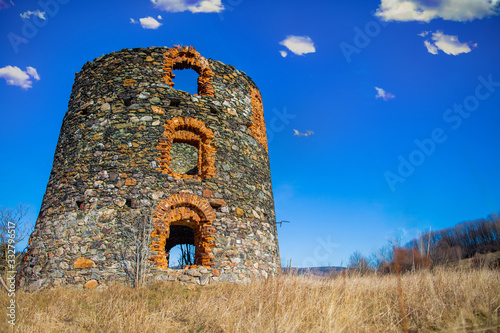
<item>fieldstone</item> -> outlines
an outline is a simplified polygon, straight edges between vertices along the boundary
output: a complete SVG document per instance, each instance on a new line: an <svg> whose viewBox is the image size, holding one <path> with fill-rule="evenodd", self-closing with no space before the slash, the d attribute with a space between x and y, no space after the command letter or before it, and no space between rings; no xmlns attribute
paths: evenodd
<svg viewBox="0 0 500 333"><path fill-rule="evenodd" d="M92 260L81 257L80 256L73 264L74 268L76 268L80 269L94 267L96 266L94 262Z"/></svg>
<svg viewBox="0 0 500 333"><path fill-rule="evenodd" d="M111 107L109 103L104 103L101 107L101 111L107 111L111 109Z"/></svg>
<svg viewBox="0 0 500 333"><path fill-rule="evenodd" d="M165 275L160 275L156 277L155 280L160 281L169 281L169 276Z"/></svg>
<svg viewBox="0 0 500 333"><path fill-rule="evenodd" d="M201 274L200 281L200 285L204 286L208 284L210 279L210 275L208 274L203 274L202 276Z"/></svg>
<svg viewBox="0 0 500 333"><path fill-rule="evenodd" d="M97 191L96 191L92 189L87 189L84 194L86 196L88 196L93 197L97 195Z"/></svg>
<svg viewBox="0 0 500 333"><path fill-rule="evenodd" d="M158 191L158 192L151 193L150 195L151 199L156 201L157 200L163 196L163 192Z"/></svg>
<svg viewBox="0 0 500 333"><path fill-rule="evenodd" d="M100 280L100 276L98 274L94 273L92 273L92 276L91 274L90 279L95 280Z"/></svg>
<svg viewBox="0 0 500 333"><path fill-rule="evenodd" d="M125 183L125 185L132 186L137 184L137 180L133 178L126 178Z"/></svg>
<svg viewBox="0 0 500 333"><path fill-rule="evenodd" d="M92 280L88 281L88 282L84 284L84 288L88 288L89 289L94 288L98 286L98 282L95 280Z"/></svg>
<svg viewBox="0 0 500 333"><path fill-rule="evenodd" d="M183 282L191 283L195 283L194 277L193 279L192 277L185 275L181 275L183 276L180 276L179 280Z"/></svg>
<svg viewBox="0 0 500 333"><path fill-rule="evenodd" d="M115 198L113 201L117 206L122 207L126 204L126 199L124 198Z"/></svg>
<svg viewBox="0 0 500 333"><path fill-rule="evenodd" d="M154 105L162 103L161 102L161 101L158 97L154 97L150 99L149 102Z"/></svg>
<svg viewBox="0 0 500 333"><path fill-rule="evenodd" d="M43 285L47 279L43 278L42 278L29 285L28 290L31 293L41 289Z"/></svg>
<svg viewBox="0 0 500 333"><path fill-rule="evenodd" d="M152 104L151 108L154 113L163 115L164 113L165 115L165 110L161 107L153 105Z"/></svg>
<svg viewBox="0 0 500 333"><path fill-rule="evenodd" d="M236 257L237 258L232 258L229 260L233 263L237 264L241 262L241 259Z"/></svg>
<svg viewBox="0 0 500 333"><path fill-rule="evenodd" d="M112 227L106 228L107 227L103 228L102 227L101 232L106 235L110 234L115 230Z"/></svg>
<svg viewBox="0 0 500 333"><path fill-rule="evenodd" d="M194 269L189 269L186 273L191 276L198 277L202 275L198 270Z"/></svg>
<svg viewBox="0 0 500 333"><path fill-rule="evenodd" d="M93 260L94 262L97 261L105 261L106 259L106 257L102 254L97 254L93 256L92 255L91 260Z"/></svg>

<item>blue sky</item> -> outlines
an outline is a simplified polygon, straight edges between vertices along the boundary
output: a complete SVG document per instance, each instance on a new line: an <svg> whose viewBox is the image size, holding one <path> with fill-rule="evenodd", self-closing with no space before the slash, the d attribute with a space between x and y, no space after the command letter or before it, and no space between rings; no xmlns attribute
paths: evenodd
<svg viewBox="0 0 500 333"><path fill-rule="evenodd" d="M479 218L500 210L500 153L500 22L498 1L478 0L434 0L312 1L187 0L93 1L63 0L32 1L0 0L0 141L2 145L0 152L0 206L13 206L22 201L31 206L33 218L37 215L49 176L60 127L66 110L75 74L85 63L105 54L125 48L156 46L193 45L203 56L231 64L248 74L260 88L263 98L277 219L292 221L278 228L283 265L292 258L292 266L341 265L355 249L368 255L397 234L408 240L420 232L448 227L465 220Z"/></svg>

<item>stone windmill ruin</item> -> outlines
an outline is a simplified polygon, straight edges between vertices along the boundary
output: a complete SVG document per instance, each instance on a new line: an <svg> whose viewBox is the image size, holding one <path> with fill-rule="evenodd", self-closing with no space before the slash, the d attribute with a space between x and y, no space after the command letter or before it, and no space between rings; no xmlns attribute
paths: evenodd
<svg viewBox="0 0 500 333"><path fill-rule="evenodd" d="M141 267L149 278L205 284L221 281L247 281L254 277L268 277L281 271L262 99L257 86L246 74L220 62L204 58L192 47L176 47L171 48L161 47L126 49L103 56L85 64L76 76L68 108L64 118L53 162L53 167L22 271L22 284L30 289L65 284L91 287L114 280L124 280ZM174 269L169 257L170 250L178 244L189 244L195 247L194 263L186 269ZM173 70L192 69L198 74L198 94L192 94L174 89L175 77Z"/></svg>

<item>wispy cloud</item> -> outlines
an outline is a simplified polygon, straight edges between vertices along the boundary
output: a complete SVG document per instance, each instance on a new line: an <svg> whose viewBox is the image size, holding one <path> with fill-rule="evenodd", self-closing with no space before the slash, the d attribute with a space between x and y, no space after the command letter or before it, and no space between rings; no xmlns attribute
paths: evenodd
<svg viewBox="0 0 500 333"><path fill-rule="evenodd" d="M429 22L434 19L441 18L445 20L458 21L470 21L476 19L480 19L489 16L499 14L498 7L500 0L381 0L381 4L377 10L375 15L386 21L394 20L395 21L416 21Z"/></svg>
<svg viewBox="0 0 500 333"><path fill-rule="evenodd" d="M467 43L463 43L458 40L458 36L448 35L445 34L441 31L437 31L432 34L431 40L425 40L424 43L429 53L434 54L438 54L438 49L449 55L458 55L463 53L467 53L471 52L472 48L477 47L477 44Z"/></svg>
<svg viewBox="0 0 500 333"><path fill-rule="evenodd" d="M141 27L145 29L153 29L155 30L159 28L162 24L163 23L158 22L154 17L148 16L149 17L141 18L137 22L134 18L130 18L130 23L132 24L136 24L140 23ZM157 19L161 20L162 18L159 14Z"/></svg>
<svg viewBox="0 0 500 333"><path fill-rule="evenodd" d="M307 36L298 36L290 35L285 39L279 43L279 44L284 46L288 48L291 52L297 55L302 55L316 52L314 44L311 38Z"/></svg>
<svg viewBox="0 0 500 333"><path fill-rule="evenodd" d="M377 93L375 97L376 97L376 99L382 98L384 101L388 101L388 100L396 98L395 97L395 95L391 93L387 92L383 89L378 87L373 87L376 89Z"/></svg>
<svg viewBox="0 0 500 333"><path fill-rule="evenodd" d="M47 13L43 12L42 12L39 10L31 11L29 10L25 12L20 14L20 17L25 19L29 19L33 14L41 19L46 20L45 14Z"/></svg>
<svg viewBox="0 0 500 333"><path fill-rule="evenodd" d="M279 51L282 57L287 57L288 53L284 50L281 50Z"/></svg>
<svg viewBox="0 0 500 333"><path fill-rule="evenodd" d="M293 129L294 133L293 135L296 136L300 137L304 136L306 137L311 135L315 133L314 132L310 130L308 130L304 133L302 133L295 129Z"/></svg>
<svg viewBox="0 0 500 333"><path fill-rule="evenodd" d="M224 7L220 0L150 0L155 6L157 8L169 12L180 12L189 11L193 13L219 13L223 11Z"/></svg>
<svg viewBox="0 0 500 333"><path fill-rule="evenodd" d="M11 85L18 86L25 90L31 88L33 83L31 79L32 78L38 81L40 77L35 68L31 67L27 67L25 72L19 68L15 66L6 66L0 69L0 78L5 78L7 85Z"/></svg>

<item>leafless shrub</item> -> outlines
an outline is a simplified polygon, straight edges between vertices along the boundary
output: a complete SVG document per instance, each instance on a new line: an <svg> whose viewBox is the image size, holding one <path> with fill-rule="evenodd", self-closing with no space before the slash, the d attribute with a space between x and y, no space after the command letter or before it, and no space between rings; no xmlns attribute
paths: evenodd
<svg viewBox="0 0 500 333"><path fill-rule="evenodd" d="M149 272L150 263L148 262L149 256L152 227L151 219L148 213L140 210L133 211L128 214L118 213L118 227L120 236L123 241L117 255L122 269L125 273L129 282L134 288L143 285Z"/></svg>
<svg viewBox="0 0 500 333"><path fill-rule="evenodd" d="M31 232L33 228L33 223L27 219L29 208L25 204L20 204L12 209L12 207L0 208L0 251L3 255L0 259L0 283L7 292L9 289L6 284L6 279L14 277L17 270L22 258L25 253L25 249L18 249L19 245Z"/></svg>

